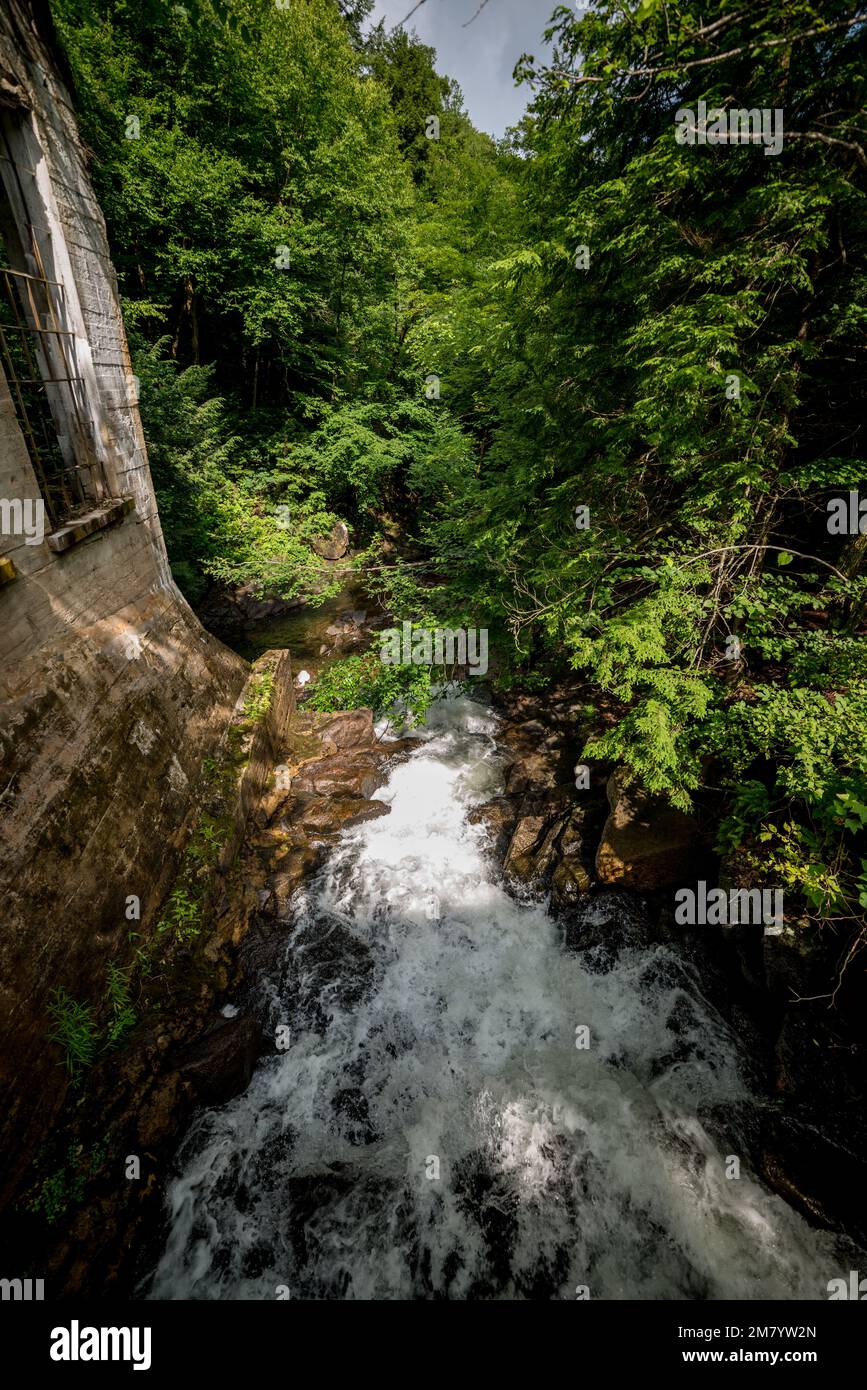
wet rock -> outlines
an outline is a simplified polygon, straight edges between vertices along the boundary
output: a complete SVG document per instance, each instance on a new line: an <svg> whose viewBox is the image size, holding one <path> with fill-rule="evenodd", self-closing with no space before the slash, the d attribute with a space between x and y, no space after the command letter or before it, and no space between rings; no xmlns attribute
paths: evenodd
<svg viewBox="0 0 867 1390"><path fill-rule="evenodd" d="M535 788L515 799L521 816L530 816L538 814L545 814L551 819L558 815L567 818L575 804L573 789L568 785L560 784L545 792Z"/></svg>
<svg viewBox="0 0 867 1390"><path fill-rule="evenodd" d="M249 1082L257 1059L262 1049L262 1039L258 1023L247 1015L229 1018L222 1018L201 1037L181 1051L175 1060L180 1076L192 1086L197 1101L202 1104L221 1105L245 1089Z"/></svg>
<svg viewBox="0 0 867 1390"><path fill-rule="evenodd" d="M293 938L292 949L285 956L279 990L285 1010L282 1022L299 1031L311 1030L325 1034L336 1010L350 1012L356 1008L370 988L374 978L374 958L367 943L359 939L346 924L334 918L323 917L304 924Z"/></svg>
<svg viewBox="0 0 867 1390"><path fill-rule="evenodd" d="M286 600L273 598L263 599L255 594L251 586L242 586L235 590L214 589L196 610L201 620L208 629L217 632L233 633L273 618L283 616L303 606L303 600L297 599Z"/></svg>
<svg viewBox="0 0 867 1390"><path fill-rule="evenodd" d="M546 888L556 861L556 841L562 827L562 817L556 817L552 822L550 814L524 816L519 821L509 847L504 866L506 873L513 879L536 892Z"/></svg>
<svg viewBox="0 0 867 1390"><path fill-rule="evenodd" d="M338 749L352 748L373 743L377 740L374 731L372 710L366 707L337 713L316 730L321 738L331 742Z"/></svg>
<svg viewBox="0 0 867 1390"><path fill-rule="evenodd" d="M138 1104L137 1129L138 1141L144 1149L154 1149L176 1133L179 1120L188 1108L193 1091L189 1083L185 1083L178 1073L170 1072L159 1077L151 1092Z"/></svg>
<svg viewBox="0 0 867 1390"><path fill-rule="evenodd" d="M587 836L585 827L588 819L588 810L581 805L572 810L560 837L559 846L559 851L564 858L576 858L582 856L586 849Z"/></svg>
<svg viewBox="0 0 867 1390"><path fill-rule="evenodd" d="M240 946L239 955L241 982L236 994L246 1012L263 1020L268 1017L269 999L267 991L263 992L261 982L268 980L278 973L287 949L288 932L286 924L269 913L258 913Z"/></svg>
<svg viewBox="0 0 867 1390"><path fill-rule="evenodd" d="M697 825L692 817L670 806L663 798L651 795L633 783L629 785L623 772L616 772L609 780L607 791L611 811L605 823L596 856L596 876L600 883L642 891L672 887L696 878L696 855L701 843Z"/></svg>
<svg viewBox="0 0 867 1390"><path fill-rule="evenodd" d="M855 1111L837 1117L818 1115L812 1105L809 1116L769 1111L764 1114L758 1162L760 1174L767 1183L812 1222L832 1229L843 1230L863 1242L867 1233L867 1164L864 1157L865 1147L864 1121Z"/></svg>
<svg viewBox="0 0 867 1390"><path fill-rule="evenodd" d="M764 979L768 989L780 998L788 1001L796 996L806 996L821 992L823 982L833 975L833 954L830 960L826 939L815 925L804 919L803 923L787 928L778 936L760 935Z"/></svg>
<svg viewBox="0 0 867 1390"><path fill-rule="evenodd" d="M288 779L281 785L263 793L259 801L258 806L252 817L253 822L259 829L265 829L283 809L290 797L291 787L291 779Z"/></svg>
<svg viewBox="0 0 867 1390"><path fill-rule="evenodd" d="M309 846L303 849L292 852L281 863L279 872L274 875L270 885L277 914L281 919L289 912L292 898L308 874L320 860L322 848L318 846Z"/></svg>
<svg viewBox="0 0 867 1390"><path fill-rule="evenodd" d="M321 834L336 834L342 829L390 814L390 807L382 801L362 798L315 797L304 800L297 813L306 832Z"/></svg>
<svg viewBox="0 0 867 1390"><path fill-rule="evenodd" d="M349 547L349 532L344 522L336 522L328 535L314 539L313 548L320 557L329 560L336 560L344 557Z"/></svg>
<svg viewBox="0 0 867 1390"><path fill-rule="evenodd" d="M388 774L384 768L382 759L372 753L356 752L352 754L339 754L305 765L293 782L293 792L314 793L319 796L354 797L368 800L374 791L386 782Z"/></svg>
<svg viewBox="0 0 867 1390"><path fill-rule="evenodd" d="M293 848L299 847L299 841L280 825L248 838L247 847L255 852L256 857L269 872Z"/></svg>
<svg viewBox="0 0 867 1390"><path fill-rule="evenodd" d="M489 837L491 853L500 861L504 859L513 835L518 817L518 811L514 802L506 797L501 797L474 808L467 817L469 824L483 825Z"/></svg>
<svg viewBox="0 0 867 1390"><path fill-rule="evenodd" d="M518 823L511 840L507 856L506 867L510 868L515 860L528 858L538 846L548 824L548 818L545 814L523 816Z"/></svg>
<svg viewBox="0 0 867 1390"><path fill-rule="evenodd" d="M502 732L500 741L508 747L525 748L532 748L549 733L550 729L538 719L534 719L508 725Z"/></svg>
<svg viewBox="0 0 867 1390"><path fill-rule="evenodd" d="M537 718L542 714L544 707L543 699L539 696L524 692L512 691L497 693L497 705L504 713L506 717L516 725Z"/></svg>
<svg viewBox="0 0 867 1390"><path fill-rule="evenodd" d="M793 995L779 1023L773 1043L774 1088L778 1095L797 1097L817 1096L840 1112L848 1110L856 1115L863 1107L864 1061L867 1050L863 1022L863 1002L857 1014L849 1015L828 1011L828 979L825 979L825 997L820 996L811 1003L797 1002Z"/></svg>
<svg viewBox="0 0 867 1390"><path fill-rule="evenodd" d="M558 841L557 850L560 860L554 872L551 882L551 906L556 910L574 905L591 889L593 882L593 856L588 847L588 825L594 818L586 806L576 806L571 809Z"/></svg>
<svg viewBox="0 0 867 1390"><path fill-rule="evenodd" d="M590 890L592 881L589 874L578 858L562 860L553 873L551 884L551 905L556 909L573 905Z"/></svg>
<svg viewBox="0 0 867 1390"><path fill-rule="evenodd" d="M562 779L561 775L564 767L564 759L555 750L538 748L533 751L517 758L510 768L507 777L506 791L508 795L521 795L530 792L542 792L554 789Z"/></svg>

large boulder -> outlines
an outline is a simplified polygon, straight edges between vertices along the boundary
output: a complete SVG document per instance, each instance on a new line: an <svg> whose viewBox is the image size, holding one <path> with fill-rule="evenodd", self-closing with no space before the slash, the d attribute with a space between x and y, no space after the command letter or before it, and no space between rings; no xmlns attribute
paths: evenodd
<svg viewBox="0 0 867 1390"><path fill-rule="evenodd" d="M319 796L370 798L375 790L387 781L388 773L381 758L372 752L353 751L345 753L339 753L305 765L299 775L293 779L292 788L293 793L313 793Z"/></svg>
<svg viewBox="0 0 867 1390"><path fill-rule="evenodd" d="M344 522L336 522L327 535L313 539L313 548L320 557L329 560L335 560L345 557L349 547L349 532Z"/></svg>
<svg viewBox="0 0 867 1390"><path fill-rule="evenodd" d="M539 794L553 791L561 782L564 775L565 761L561 750L556 748L536 747L533 751L527 752L515 759L508 771L506 791L509 796L520 796L529 793Z"/></svg>
<svg viewBox="0 0 867 1390"><path fill-rule="evenodd" d="M695 820L690 816L670 806L663 798L649 794L634 782L629 782L624 770L617 770L609 780L607 790L610 813L605 823L596 856L596 879L603 885L647 891L678 886L696 878L695 856L700 847L700 836Z"/></svg>
<svg viewBox="0 0 867 1390"><path fill-rule="evenodd" d="M306 839L312 836L336 837L343 829L389 814L390 806L382 801L351 796L344 797L335 795L326 797L306 796L297 798L287 813L293 828L302 834Z"/></svg>
<svg viewBox="0 0 867 1390"><path fill-rule="evenodd" d="M338 750L373 743L375 739L372 710L368 708L360 708L339 712L318 727L317 732L323 742L331 742Z"/></svg>

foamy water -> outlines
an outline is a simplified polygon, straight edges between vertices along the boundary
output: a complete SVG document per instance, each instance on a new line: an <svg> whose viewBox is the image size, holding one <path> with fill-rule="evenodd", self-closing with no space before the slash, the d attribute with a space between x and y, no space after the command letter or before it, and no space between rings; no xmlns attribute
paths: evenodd
<svg viewBox="0 0 867 1390"><path fill-rule="evenodd" d="M626 947L609 970L563 949L559 927L539 905L517 903L505 893L483 851L484 831L465 819L471 807L495 794L502 781L492 715L464 698L435 705L417 750L378 794L391 814L350 831L294 907L280 970L266 983L273 1029L288 1029L289 1048L262 1061L245 1093L219 1109L201 1112L184 1142L168 1197L169 1236L149 1287L152 1298L273 1299L281 1285L296 1299L570 1298L585 1285L592 1299L827 1298L826 1282L849 1266L830 1235L817 1231L750 1175L738 1127L753 1105L738 1040L700 993L694 970L668 945ZM627 918L635 906L612 894L589 908L599 921ZM743 1157L740 1180L724 1175L728 1154ZM590 1048L576 1048L576 1029L589 1028Z"/></svg>

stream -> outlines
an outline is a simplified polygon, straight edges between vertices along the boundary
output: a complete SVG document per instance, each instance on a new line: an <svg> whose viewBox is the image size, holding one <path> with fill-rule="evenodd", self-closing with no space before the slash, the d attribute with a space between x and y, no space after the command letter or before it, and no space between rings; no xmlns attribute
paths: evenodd
<svg viewBox="0 0 867 1390"><path fill-rule="evenodd" d="M155 1299L649 1299L826 1299L826 1281L849 1271L849 1255L756 1180L745 1157L739 1179L727 1178L725 1156L747 1153L742 1139L753 1107L749 1054L701 991L696 967L668 945L647 945L639 929L640 906L624 894L590 898L586 912L617 925L622 945L615 956L565 951L562 928L538 905L509 897L467 812L499 791L504 771L494 740L497 716L464 696L435 703L412 753L377 794L391 814L350 829L296 901L280 969L260 984L280 1050L261 1061L246 1092L220 1108L200 1111L182 1144L168 1198L167 1236L146 1292Z"/></svg>

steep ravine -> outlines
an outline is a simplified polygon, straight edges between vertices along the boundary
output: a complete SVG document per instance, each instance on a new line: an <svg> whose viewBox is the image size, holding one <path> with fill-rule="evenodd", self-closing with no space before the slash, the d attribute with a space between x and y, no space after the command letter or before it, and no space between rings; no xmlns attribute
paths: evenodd
<svg viewBox="0 0 867 1390"><path fill-rule="evenodd" d="M733 1001L713 938L675 939L639 899L617 892L582 898L557 921L540 901L511 896L492 852L490 822L472 810L499 798L510 758L494 713L462 697L439 703L372 797L363 748L337 755L331 784L314 761L270 810L285 842L258 894L263 915L247 940L247 982L230 1008L261 1019L268 1042L247 1089L226 1104L199 1112L181 1146L168 1190L165 1232L139 1288L152 1298L574 1298L586 1290L595 1298L825 1298L827 1280L858 1266L859 1253L846 1237L812 1224L758 1174L768 1101L759 1036ZM356 803L341 834L321 839L304 813L324 791L340 800L340 781Z"/></svg>

